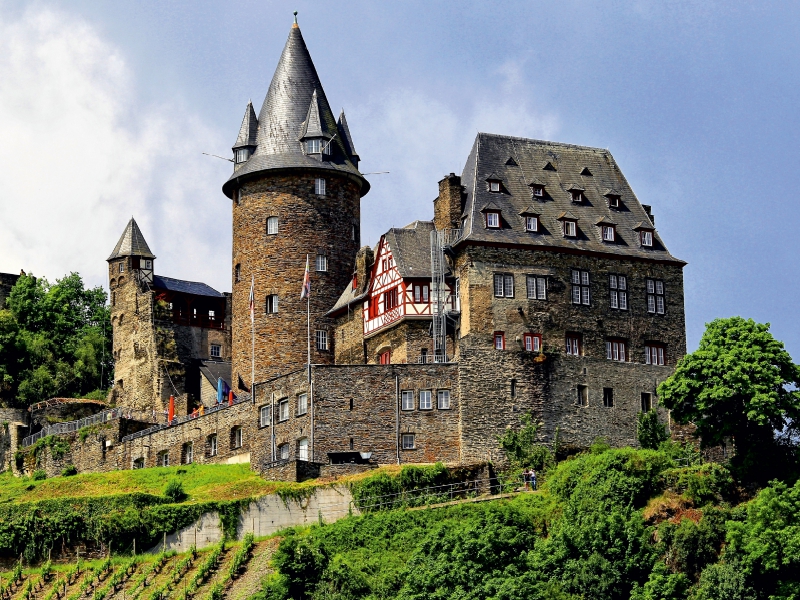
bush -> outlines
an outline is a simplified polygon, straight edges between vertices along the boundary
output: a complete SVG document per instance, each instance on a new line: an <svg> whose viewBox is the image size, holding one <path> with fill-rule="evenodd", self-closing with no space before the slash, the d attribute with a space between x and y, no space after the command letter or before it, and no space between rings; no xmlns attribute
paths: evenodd
<svg viewBox="0 0 800 600"><path fill-rule="evenodd" d="M657 410L654 408L646 412L641 412L638 414L637 435L638 442L642 448L649 449L658 449L661 443L669 439L669 435L664 424L660 422L658 415Z"/></svg>
<svg viewBox="0 0 800 600"><path fill-rule="evenodd" d="M186 494L180 481L176 479L171 479L166 485L164 491L164 496L174 502L181 502L187 498Z"/></svg>
<svg viewBox="0 0 800 600"><path fill-rule="evenodd" d="M733 478L729 471L721 465L714 463L703 464L666 470L662 475L665 487L679 494L683 494L700 506L710 502L720 502L730 498L733 493L735 485Z"/></svg>
<svg viewBox="0 0 800 600"><path fill-rule="evenodd" d="M45 470L39 469L38 469L33 472L32 477L33 481L39 481L44 480L47 478L47 474Z"/></svg>
<svg viewBox="0 0 800 600"><path fill-rule="evenodd" d="M498 438L498 442L505 452L509 460L514 467L533 468L538 471L546 470L554 464L554 459L552 454L546 446L536 443L537 436L540 424L534 423L530 413L526 413L521 418L521 427L515 430L511 428Z"/></svg>
<svg viewBox="0 0 800 600"><path fill-rule="evenodd" d="M65 477L77 475L77 469L74 465L70 464L70 465L65 466L61 473L61 475Z"/></svg>

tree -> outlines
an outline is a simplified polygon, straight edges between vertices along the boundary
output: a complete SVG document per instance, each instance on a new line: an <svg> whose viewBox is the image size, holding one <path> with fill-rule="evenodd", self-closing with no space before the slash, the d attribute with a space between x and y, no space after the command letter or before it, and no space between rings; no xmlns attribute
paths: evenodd
<svg viewBox="0 0 800 600"><path fill-rule="evenodd" d="M750 319L734 317L712 321L707 326L698 349L680 360L673 374L658 387L661 403L672 411L672 418L680 423L695 423L703 447L721 444L728 437L732 438L736 451L734 465L751 473L758 462L770 455L774 458L781 454L781 446L793 445L800 412L800 369L792 361L782 342L775 340L769 331L769 324L759 324ZM767 474L762 464L761 474L763 479Z"/></svg>
<svg viewBox="0 0 800 600"><path fill-rule="evenodd" d="M25 275L21 276L7 298L7 310L0 311L0 404L24 406L55 396L80 396L106 387L114 369L111 351L111 329L105 291L99 287L87 289L78 273L73 273L51 284L46 279Z"/></svg>
<svg viewBox="0 0 800 600"><path fill-rule="evenodd" d="M642 448L649 449L657 449L661 443L669 439L669 435L663 423L659 421L657 410L654 408L649 411L639 413L638 417L637 432L637 438Z"/></svg>
<svg viewBox="0 0 800 600"><path fill-rule="evenodd" d="M553 456L547 447L536 442L539 425L533 421L530 413L526 413L521 418L521 427L516 430L509 429L497 439L510 461L515 467L532 467L537 470L542 470L552 465L553 461Z"/></svg>

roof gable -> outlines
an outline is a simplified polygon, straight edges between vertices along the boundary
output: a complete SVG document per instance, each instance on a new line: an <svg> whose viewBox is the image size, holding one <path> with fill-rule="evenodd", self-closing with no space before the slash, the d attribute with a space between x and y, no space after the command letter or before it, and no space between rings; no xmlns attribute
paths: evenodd
<svg viewBox="0 0 800 600"><path fill-rule="evenodd" d="M112 260L126 256L136 256L144 258L152 259L156 258L150 249L138 225L132 216L124 231L107 261Z"/></svg>

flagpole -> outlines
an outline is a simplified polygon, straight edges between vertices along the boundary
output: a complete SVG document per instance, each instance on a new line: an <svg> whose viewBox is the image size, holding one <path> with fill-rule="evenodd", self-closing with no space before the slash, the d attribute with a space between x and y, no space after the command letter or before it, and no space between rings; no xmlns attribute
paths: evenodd
<svg viewBox="0 0 800 600"><path fill-rule="evenodd" d="M311 445L310 449L312 457L307 457L313 461L314 443L314 429L313 425L314 415L313 396L311 386L312 386L311 371L310 317L310 279L309 282L309 292L306 296L307 302L307 345L308 367L309 399L311 405L310 408L310 415L311 425L310 429ZM309 267L309 256L307 253L306 275L310 278Z"/></svg>
<svg viewBox="0 0 800 600"><path fill-rule="evenodd" d="M252 275L251 282L250 307L251 325L251 402L255 404L255 390L254 386L255 380L255 345L254 322L254 275Z"/></svg>

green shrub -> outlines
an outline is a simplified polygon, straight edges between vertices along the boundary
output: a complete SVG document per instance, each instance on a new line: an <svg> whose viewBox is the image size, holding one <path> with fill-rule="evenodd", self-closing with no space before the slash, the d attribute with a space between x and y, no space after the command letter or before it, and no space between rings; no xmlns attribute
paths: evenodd
<svg viewBox="0 0 800 600"><path fill-rule="evenodd" d="M66 466L62 469L61 475L65 477L77 475L77 468L73 465L71 464Z"/></svg>
<svg viewBox="0 0 800 600"><path fill-rule="evenodd" d="M530 413L526 413L520 419L521 426L517 429L510 429L497 439L513 467L520 468L532 468L538 471L542 471L554 465L554 456L545 445L535 443L540 425L534 422Z"/></svg>
<svg viewBox="0 0 800 600"><path fill-rule="evenodd" d="M669 434L664 424L660 422L656 408L652 408L651 410L638 413L637 434L637 438L641 447L645 449L657 449L661 443L669 439Z"/></svg>
<svg viewBox="0 0 800 600"><path fill-rule="evenodd" d="M39 481L44 480L47 478L47 474L45 470L39 469L38 469L33 472L32 477L33 481Z"/></svg>
<svg viewBox="0 0 800 600"><path fill-rule="evenodd" d="M720 502L731 497L735 487L733 477L727 469L721 465L714 463L706 463L698 465L668 469L662 475L665 487L679 494L684 494L699 505L711 502Z"/></svg>
<svg viewBox="0 0 800 600"><path fill-rule="evenodd" d="M182 483L176 479L171 479L166 485L164 491L164 496L174 502L178 503L186 499L186 495Z"/></svg>

